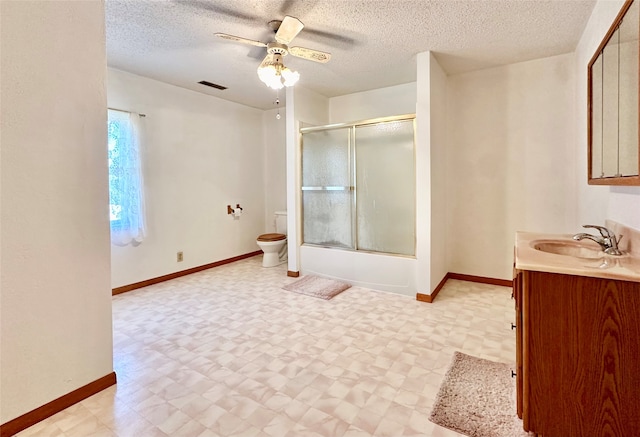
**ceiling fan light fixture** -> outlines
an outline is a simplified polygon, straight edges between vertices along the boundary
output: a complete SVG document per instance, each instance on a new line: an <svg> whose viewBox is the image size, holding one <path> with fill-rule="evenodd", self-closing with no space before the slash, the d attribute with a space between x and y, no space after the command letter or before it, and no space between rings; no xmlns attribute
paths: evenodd
<svg viewBox="0 0 640 437"><path fill-rule="evenodd" d="M273 20L269 22L269 27L276 32L273 41L266 43L223 33L215 33L217 37L230 41L266 48L267 54L257 70L260 80L272 89L277 90L295 85L300 77L299 73L291 70L283 65L282 58L288 54L295 57L320 63L328 63L332 54L303 47L289 47L290 43L304 29L304 25L297 17L285 16L283 20Z"/></svg>
<svg viewBox="0 0 640 437"><path fill-rule="evenodd" d="M293 71L288 68L289 67L284 67L281 73L281 74L284 79L284 85L288 87L291 86L295 85L298 81L300 77L300 75L297 71Z"/></svg>
<svg viewBox="0 0 640 437"><path fill-rule="evenodd" d="M299 80L299 73L293 71L283 65L281 54L273 54L269 53L265 58L258 68L257 71L259 79L269 87L275 90L281 89L285 86L292 86Z"/></svg>
<svg viewBox="0 0 640 437"><path fill-rule="evenodd" d="M271 88L274 89L280 89L284 86L281 81L279 73L274 65L266 65L258 68L258 75L261 81Z"/></svg>

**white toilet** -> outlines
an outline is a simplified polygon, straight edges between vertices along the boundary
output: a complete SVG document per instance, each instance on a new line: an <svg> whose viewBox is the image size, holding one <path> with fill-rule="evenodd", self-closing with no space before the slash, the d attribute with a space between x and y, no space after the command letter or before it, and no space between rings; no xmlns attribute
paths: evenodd
<svg viewBox="0 0 640 437"><path fill-rule="evenodd" d="M277 211L274 218L276 233L269 233L260 235L257 239L257 243L261 250L264 252L262 266L265 267L273 267L287 261L287 242L286 238L287 226L287 211Z"/></svg>

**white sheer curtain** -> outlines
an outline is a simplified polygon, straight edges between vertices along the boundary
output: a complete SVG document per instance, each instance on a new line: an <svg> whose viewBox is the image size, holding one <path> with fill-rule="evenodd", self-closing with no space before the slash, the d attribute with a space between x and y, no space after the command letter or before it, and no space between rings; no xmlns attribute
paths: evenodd
<svg viewBox="0 0 640 437"><path fill-rule="evenodd" d="M120 111L108 110L108 141L111 241L114 245L123 246L141 243L145 236L145 211L140 143L141 133L141 120L139 115Z"/></svg>

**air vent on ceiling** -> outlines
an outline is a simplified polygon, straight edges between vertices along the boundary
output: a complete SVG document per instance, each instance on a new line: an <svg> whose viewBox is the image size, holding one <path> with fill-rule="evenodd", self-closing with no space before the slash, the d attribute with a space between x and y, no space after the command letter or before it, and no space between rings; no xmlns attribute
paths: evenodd
<svg viewBox="0 0 640 437"><path fill-rule="evenodd" d="M226 90L227 88L227 87L213 83L206 81L204 81L204 80L197 83L214 88L221 90Z"/></svg>

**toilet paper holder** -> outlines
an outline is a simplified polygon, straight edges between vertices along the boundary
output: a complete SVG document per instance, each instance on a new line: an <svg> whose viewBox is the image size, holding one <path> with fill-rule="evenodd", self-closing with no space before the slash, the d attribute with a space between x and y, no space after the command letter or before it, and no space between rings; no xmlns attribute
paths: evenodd
<svg viewBox="0 0 640 437"><path fill-rule="evenodd" d="M238 215L242 213L243 209L239 204L236 204L236 206L234 209L231 205L227 205L227 214L229 215L233 214L234 215Z"/></svg>

